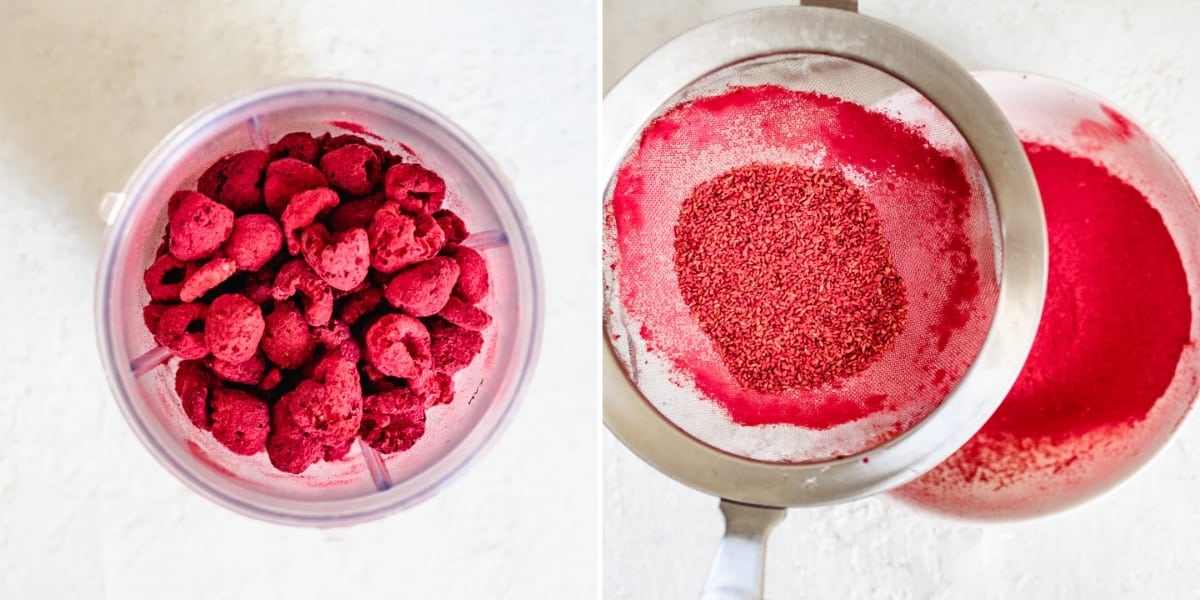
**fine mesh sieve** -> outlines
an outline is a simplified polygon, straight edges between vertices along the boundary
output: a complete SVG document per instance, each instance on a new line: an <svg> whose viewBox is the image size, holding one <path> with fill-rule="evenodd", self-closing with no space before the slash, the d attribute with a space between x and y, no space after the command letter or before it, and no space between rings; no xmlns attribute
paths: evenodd
<svg viewBox="0 0 1200 600"><path fill-rule="evenodd" d="M922 41L887 24L849 12L822 8L786 7L740 13L703 25L657 50L613 88L604 103L605 209L605 422L615 435L643 459L681 482L722 498L728 528L704 597L754 597L761 594L761 551L767 530L783 515L778 507L826 504L867 496L911 480L954 451L978 429L1007 393L1030 347L1045 290L1045 232L1035 183L1018 141L997 108L963 69ZM904 283L909 316L894 342L861 371L814 387L764 391L732 374L682 295L675 268L674 236L682 206L696 187L737 167L755 163L832 169L859 188L878 214L892 262ZM787 417L787 405L820 408L826 402L861 410L840 422L815 426ZM932 172L957 172L954 186Z"/></svg>
<svg viewBox="0 0 1200 600"><path fill-rule="evenodd" d="M605 250L612 267L605 270L607 295L606 327L618 358L643 395L671 422L712 447L758 461L811 462L858 454L891 439L928 415L958 382L976 356L988 330L998 294L996 266L1000 258L994 206L978 163L953 124L939 110L917 111L894 99L921 96L885 72L847 59L811 54L783 54L737 63L689 85L659 110L635 147L626 155L606 198L609 227ZM877 212L892 260L909 297L903 331L862 371L834 382L805 389L759 391L736 378L682 296L672 244L684 204L694 188L740 166L755 163L836 170L861 191ZM795 290L789 281L776 286L755 282L755 291L783 304ZM750 229L733 229L730 247L752 245L760 234ZM776 253L789 251L782 241L766 241L761 248ZM836 252L851 242L833 237L823 252ZM863 130L885 119L900 130ZM799 316L785 327L820 327ZM821 405L835 406L837 415L821 416Z"/></svg>

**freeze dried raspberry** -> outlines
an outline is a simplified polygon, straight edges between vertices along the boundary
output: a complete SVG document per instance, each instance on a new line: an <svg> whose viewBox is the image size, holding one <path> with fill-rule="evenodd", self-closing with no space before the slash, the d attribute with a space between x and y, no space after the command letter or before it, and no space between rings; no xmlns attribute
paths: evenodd
<svg viewBox="0 0 1200 600"><path fill-rule="evenodd" d="M305 436L304 433L294 428L280 428L276 421L272 420L272 429L267 441L267 451L270 462L277 469L286 473L299 474L322 458L324 450L323 445ZM275 408L272 412L273 416L278 409L280 403L276 403Z"/></svg>
<svg viewBox="0 0 1200 600"><path fill-rule="evenodd" d="M411 214L436 212L440 207L445 195L446 185L439 175L419 165L403 163L391 167L386 173L385 184L385 191L388 199L398 204L401 210Z"/></svg>
<svg viewBox="0 0 1200 600"><path fill-rule="evenodd" d="M261 381L258 385L259 389L266 391L274 390L282 381L283 377L282 373L278 367L271 367L263 376Z"/></svg>
<svg viewBox="0 0 1200 600"><path fill-rule="evenodd" d="M325 446L323 457L326 462L334 462L344 459L354 445L355 440L353 437L336 446Z"/></svg>
<svg viewBox="0 0 1200 600"><path fill-rule="evenodd" d="M311 358L315 349L315 341L310 332L308 324L304 321L298 308L291 301L276 301L274 310L264 318L264 331L260 346L269 360L279 367L286 369L294 369L300 367Z"/></svg>
<svg viewBox="0 0 1200 600"><path fill-rule="evenodd" d="M308 325L319 326L328 322L332 315L334 299L329 285L302 259L293 259L282 266L277 274L272 294L276 300L284 300L292 297L299 291L303 297L304 317Z"/></svg>
<svg viewBox="0 0 1200 600"><path fill-rule="evenodd" d="M354 325L359 319L375 310L383 301L383 291L377 287L371 286L360 291L352 293L339 301L338 317L343 322L349 325Z"/></svg>
<svg viewBox="0 0 1200 600"><path fill-rule="evenodd" d="M363 377L365 389L373 393L393 390L403 386L403 380L385 375L368 362L364 362L360 367L360 371Z"/></svg>
<svg viewBox="0 0 1200 600"><path fill-rule="evenodd" d="M360 144L351 144L327 152L320 160L321 171L325 174L332 187L353 196L362 196L372 191L378 183L380 172L380 161L375 152L368 147Z"/></svg>
<svg viewBox="0 0 1200 600"><path fill-rule="evenodd" d="M386 152L379 146L370 142L359 136L351 134L343 134L336 136L331 136L327 133L322 139L322 149L327 153L352 145L356 145L363 146L371 150L381 160Z"/></svg>
<svg viewBox="0 0 1200 600"><path fill-rule="evenodd" d="M361 229L353 229L331 235L324 226L318 223L306 228L301 236L302 253L309 266L326 282L335 289L345 291L353 289L365 280L369 272L370 250L367 232Z"/></svg>
<svg viewBox="0 0 1200 600"><path fill-rule="evenodd" d="M398 389L369 396L364 399L362 421L359 433L364 441L380 452L387 454L408 450L424 435L426 422L425 407L422 401L407 389Z"/></svg>
<svg viewBox="0 0 1200 600"><path fill-rule="evenodd" d="M227 206L235 212L241 214L261 209L263 202L261 183L268 160L267 154L259 150L249 150L225 156L216 162L199 177L197 187L200 192Z"/></svg>
<svg viewBox="0 0 1200 600"><path fill-rule="evenodd" d="M204 358L209 352L205 340L205 319L207 315L207 307L199 303L185 303L167 307L162 311L155 336L156 341L177 356L186 360Z"/></svg>
<svg viewBox="0 0 1200 600"><path fill-rule="evenodd" d="M284 158L270 163L267 167L264 185L264 198L266 207L269 213L276 216L281 215L295 194L312 189L329 187L325 176L312 164L293 158Z"/></svg>
<svg viewBox="0 0 1200 600"><path fill-rule="evenodd" d="M276 274L276 270L264 267L255 272L248 274L245 281L245 286L241 293L257 304L263 305L273 299L272 293L274 286L274 281Z"/></svg>
<svg viewBox="0 0 1200 600"><path fill-rule="evenodd" d="M486 260L479 253L472 249L464 246L455 249L450 255L460 267L460 275L453 294L469 303L475 304L481 301L488 293L490 286Z"/></svg>
<svg viewBox="0 0 1200 600"><path fill-rule="evenodd" d="M397 273L387 285L385 295L391 304L416 317L424 317L436 314L440 311L450 297L459 275L459 265L452 259L439 256L408 267Z"/></svg>
<svg viewBox="0 0 1200 600"><path fill-rule="evenodd" d="M401 314L389 314L382 317L367 329L364 342L367 359L381 372L394 377L413 377L430 366L430 339L428 330L420 321L410 316Z"/></svg>
<svg viewBox="0 0 1200 600"><path fill-rule="evenodd" d="M309 438L323 445L338 445L354 436L360 426L362 414L362 398L356 367L339 356L325 358L317 367L317 379L304 380L294 389L282 397L276 405L274 412L275 422L279 427L301 431Z"/></svg>
<svg viewBox="0 0 1200 600"><path fill-rule="evenodd" d="M196 427L207 430L212 427L208 403L210 395L217 386L217 380L205 365L200 360L185 360L180 362L175 375L174 389L179 398L185 414Z"/></svg>
<svg viewBox="0 0 1200 600"><path fill-rule="evenodd" d="M351 333L349 326L339 320L331 320L326 326L313 328L312 333L318 344L324 348L326 355L339 355L351 363L357 364L361 357L361 349Z"/></svg>
<svg viewBox="0 0 1200 600"><path fill-rule="evenodd" d="M324 384L331 393L344 399L356 397L361 398L360 376L355 363L335 354L323 358L318 364L314 374L314 379Z"/></svg>
<svg viewBox="0 0 1200 600"><path fill-rule="evenodd" d="M228 208L197 192L181 191L173 195L170 202L173 208L169 208L168 229L170 253L180 260L187 261L202 259L212 255L221 246L231 233L235 214Z"/></svg>
<svg viewBox="0 0 1200 600"><path fill-rule="evenodd" d="M159 324L161 317L167 306L159 303L150 303L143 307L143 322L154 338L158 337Z"/></svg>
<svg viewBox="0 0 1200 600"><path fill-rule="evenodd" d="M442 318L451 323L470 330L479 331L486 328L492 321L492 317L482 310L455 297L451 297L438 314Z"/></svg>
<svg viewBox="0 0 1200 600"><path fill-rule="evenodd" d="M184 302L193 302L234 275L237 270L236 264L232 259L221 257L210 260L186 277L181 287L179 299Z"/></svg>
<svg viewBox="0 0 1200 600"><path fill-rule="evenodd" d="M178 301L183 282L193 268L191 264L180 260L169 254L161 254L144 273L143 280L148 293L153 301Z"/></svg>
<svg viewBox="0 0 1200 600"><path fill-rule="evenodd" d="M210 368L217 376L226 381L250 385L258 385L263 378L266 370L266 361L261 353L257 352L248 359L240 362L232 362L219 358L214 357L211 363Z"/></svg>
<svg viewBox="0 0 1200 600"><path fill-rule="evenodd" d="M212 397L212 429L213 437L236 454L245 455L253 455L265 449L270 430L270 409L266 403L247 392L241 390L222 388L214 391Z"/></svg>
<svg viewBox="0 0 1200 600"><path fill-rule="evenodd" d="M284 210L280 219L289 252L293 255L298 255L301 249L300 233L306 228L314 223L319 215L337 206L339 202L338 194L329 188L317 188L296 194Z"/></svg>
<svg viewBox="0 0 1200 600"><path fill-rule="evenodd" d="M455 246L462 243L468 237L469 233L464 222L457 214L450 210L445 209L434 212L432 215L440 227L443 231L447 246Z"/></svg>
<svg viewBox="0 0 1200 600"><path fill-rule="evenodd" d="M365 229L369 228L375 214L385 201L382 191L359 199L342 203L331 212L326 222L330 230L336 232L357 228Z"/></svg>
<svg viewBox="0 0 1200 600"><path fill-rule="evenodd" d="M421 375L409 380L409 386L413 393L422 400L423 404L426 408L449 403L453 400L454 387L451 376L445 372L435 371L427 371Z"/></svg>
<svg viewBox="0 0 1200 600"><path fill-rule="evenodd" d="M206 340L214 357L233 363L239 363L253 358L263 334L265 324L260 307L241 294L225 294L215 298L210 306L205 330Z"/></svg>
<svg viewBox="0 0 1200 600"><path fill-rule="evenodd" d="M431 258L436 255L445 244L445 234L434 219L428 214L419 214L414 217L401 213L397 204L388 201L377 211L368 230L371 252L371 266L382 273L393 273L406 266Z"/></svg>
<svg viewBox="0 0 1200 600"><path fill-rule="evenodd" d="M438 320L429 325L429 329L431 342L430 346L433 367L438 370L450 373L456 372L468 366L483 347L483 337L480 332L466 329L444 321Z"/></svg>
<svg viewBox="0 0 1200 600"><path fill-rule="evenodd" d="M293 132L285 135L270 146L270 160L276 160L287 158L296 159L308 163L315 163L321 152L319 142L309 132Z"/></svg>
<svg viewBox="0 0 1200 600"><path fill-rule="evenodd" d="M278 223L271 216L259 213L240 216L235 219L231 235L225 246L225 255L234 260L239 269L250 271L257 271L267 264L282 248L282 231Z"/></svg>

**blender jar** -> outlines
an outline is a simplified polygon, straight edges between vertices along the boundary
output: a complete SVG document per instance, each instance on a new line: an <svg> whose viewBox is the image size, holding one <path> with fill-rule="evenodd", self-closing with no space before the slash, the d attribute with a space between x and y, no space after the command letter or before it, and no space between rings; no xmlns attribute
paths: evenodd
<svg viewBox="0 0 1200 600"><path fill-rule="evenodd" d="M464 132L432 109L396 92L363 84L332 80L306 80L275 85L245 93L202 110L175 129L141 163L120 194L107 194L100 208L108 226L96 280L96 314L100 354L115 397L135 433L159 462L193 490L237 512L269 521L312 526L340 526L373 519L424 500L442 488L485 450L508 422L534 365L542 322L542 296L537 252L514 191L487 154ZM264 452L250 457L236 455L187 420L173 386L177 360L155 343L142 318L142 308L150 301L141 279L165 230L167 198L177 189L194 189L200 173L223 155L252 148L266 149L269 143L290 132L360 134L390 151L439 173L448 185L444 206L461 215L472 234L464 244L477 249L487 260L493 286L481 306L494 317L479 356L455 377L455 401L429 409L426 434L409 450L384 457L360 441L342 461L317 463L298 476L274 470Z"/></svg>

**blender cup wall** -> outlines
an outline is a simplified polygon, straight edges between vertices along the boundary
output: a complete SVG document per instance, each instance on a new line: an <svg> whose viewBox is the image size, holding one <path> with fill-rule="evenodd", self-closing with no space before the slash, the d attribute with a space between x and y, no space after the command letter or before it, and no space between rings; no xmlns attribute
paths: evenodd
<svg viewBox="0 0 1200 600"><path fill-rule="evenodd" d="M541 325L541 294L536 251L513 191L492 162L465 133L426 106L388 90L348 82L317 80L288 83L251 92L205 109L174 130L140 165L121 194L106 197L102 210L110 224L96 282L96 304L100 349L116 399L136 433L155 457L192 489L238 512L273 521L323 526L341 525L374 518L422 500L441 488L492 441L508 420L533 367ZM480 355L455 377L455 402L430 409L426 435L410 450L384 457L360 442L343 461L318 463L297 477L274 470L264 453L251 457L237 456L187 421L173 388L175 361L154 342L140 315L148 301L141 275L152 260L165 228L167 199L176 189L195 189L196 180L206 167L228 153L253 148L265 149L269 143L292 131L351 133L333 123L354 124L379 137L368 140L439 173L447 183L445 206L462 216L472 233L466 244L480 251L488 261L493 287L483 306L494 318Z"/></svg>

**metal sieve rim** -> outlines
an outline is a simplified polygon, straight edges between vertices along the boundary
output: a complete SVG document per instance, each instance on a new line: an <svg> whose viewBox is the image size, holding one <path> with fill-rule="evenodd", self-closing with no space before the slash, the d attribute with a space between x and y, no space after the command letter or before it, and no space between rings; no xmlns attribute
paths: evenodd
<svg viewBox="0 0 1200 600"><path fill-rule="evenodd" d="M822 54L854 61L883 71L921 93L948 117L976 154L994 198L1000 222L1001 248L999 295L993 321L978 356L957 387L930 415L901 435L868 452L831 461L802 464L767 463L726 453L699 441L664 418L630 381L608 342L603 342L604 422L611 432L638 456L668 476L706 493L745 503L767 506L805 506L838 503L886 491L908 482L947 458L979 430L1000 404L1018 376L1031 347L1045 297L1047 260L1045 224L1036 182L1020 142L995 103L965 69L930 44L891 24L852 12L815 7L777 7L740 12L702 25L661 46L620 80L604 98L601 146L605 177L600 181L600 198L604 197L627 151L656 112L680 90L721 69L755 58L788 53Z"/></svg>

